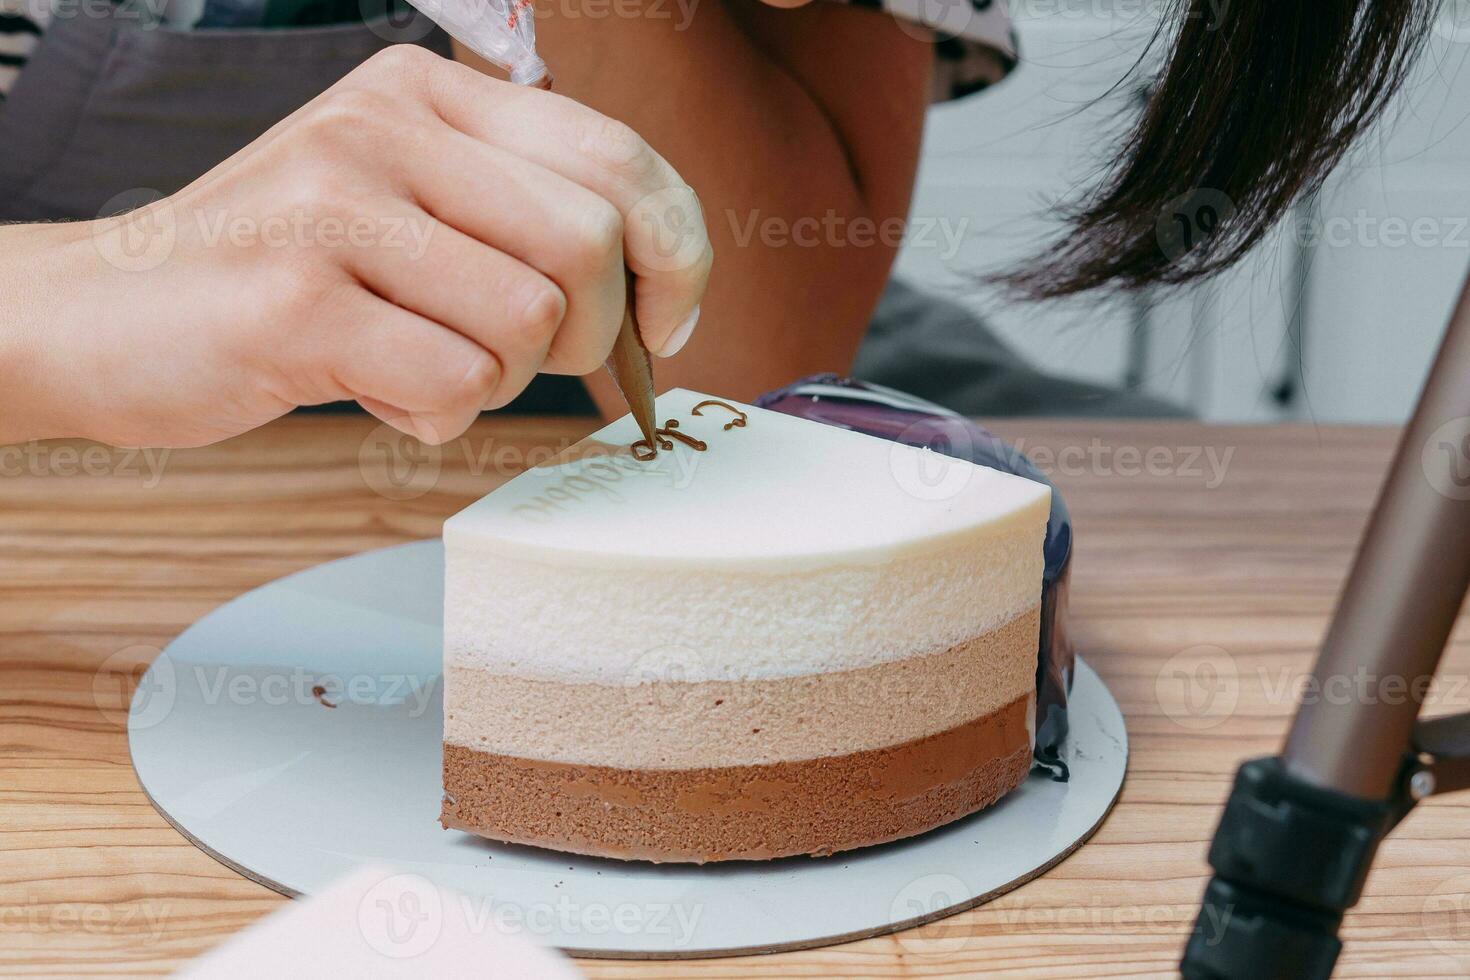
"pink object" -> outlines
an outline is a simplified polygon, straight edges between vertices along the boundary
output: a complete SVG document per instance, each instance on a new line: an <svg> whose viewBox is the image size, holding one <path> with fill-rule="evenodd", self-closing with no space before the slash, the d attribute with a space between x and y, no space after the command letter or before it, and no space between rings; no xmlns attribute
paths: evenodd
<svg viewBox="0 0 1470 980"><path fill-rule="evenodd" d="M192 980L257 980L261 977L344 976L367 978L428 977L509 980L573 980L582 976L560 952L536 944L532 938L541 911L487 898L473 898L436 886L423 876L370 866L359 870L320 894L293 902L241 932L187 966L177 975ZM556 909L543 910L554 917Z"/></svg>

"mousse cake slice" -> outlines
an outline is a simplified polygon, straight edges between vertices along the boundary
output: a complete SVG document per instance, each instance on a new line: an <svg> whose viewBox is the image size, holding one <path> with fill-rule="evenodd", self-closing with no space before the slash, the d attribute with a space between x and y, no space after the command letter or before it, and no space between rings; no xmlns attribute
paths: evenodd
<svg viewBox="0 0 1470 980"><path fill-rule="evenodd" d="M918 834L983 808L1021 784L1031 764L1044 536L1051 492L1043 485L944 455L679 388L656 400L667 446L650 460L631 416L612 423L544 465L533 467L445 522L443 824L488 838L606 857L693 862L825 854Z"/></svg>

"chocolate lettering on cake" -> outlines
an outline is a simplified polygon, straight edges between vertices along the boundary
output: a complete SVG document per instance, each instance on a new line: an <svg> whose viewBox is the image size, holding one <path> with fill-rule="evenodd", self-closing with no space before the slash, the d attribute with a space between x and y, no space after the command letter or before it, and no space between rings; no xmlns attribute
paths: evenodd
<svg viewBox="0 0 1470 980"><path fill-rule="evenodd" d="M702 452L708 449L708 444L679 430L679 423L677 419L669 419L663 427L656 430L655 434L659 442L659 449L673 449L672 439L678 440L696 451Z"/></svg>
<svg viewBox="0 0 1470 980"><path fill-rule="evenodd" d="M679 430L679 423L677 419L669 419L662 428L655 429L656 445L645 439L637 440L629 446L634 458L642 462L650 461L655 458L659 449L673 449L673 440L678 440L696 451L702 452L708 450L708 444ZM722 407L734 413L736 417L722 427L726 432L735 427L747 427L748 415L740 409L721 401L711 399L698 403L691 411L691 415L702 416L701 409L708 406Z"/></svg>
<svg viewBox="0 0 1470 980"><path fill-rule="evenodd" d="M720 400L710 399L699 403L692 408L691 415L701 416L701 409L707 406L713 406L723 408L733 413L737 417L723 425L723 430L728 431L734 427L746 427L749 415L741 410Z"/></svg>
<svg viewBox="0 0 1470 980"><path fill-rule="evenodd" d="M669 419L663 427L654 430L658 449L673 449L673 440L677 440L699 452L708 450L707 443L679 430L679 423L677 419ZM658 450L645 439L641 439L631 444L630 449L635 459L646 461L654 459Z"/></svg>

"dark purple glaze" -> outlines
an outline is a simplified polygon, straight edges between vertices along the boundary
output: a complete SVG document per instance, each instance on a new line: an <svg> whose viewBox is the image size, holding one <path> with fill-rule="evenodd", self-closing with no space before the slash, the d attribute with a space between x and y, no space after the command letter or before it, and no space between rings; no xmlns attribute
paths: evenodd
<svg viewBox="0 0 1470 980"><path fill-rule="evenodd" d="M940 406L888 388L830 374L813 375L758 397L756 406L935 451L1052 486L1049 480L1020 452L983 427ZM1044 561L1040 642L1037 673L1038 709L1035 756L1038 763L1050 769L1055 779L1067 779L1067 769L1060 752L1067 734L1067 699L1074 667L1074 652L1066 625L1072 529L1065 503L1053 486L1050 515L1043 547Z"/></svg>

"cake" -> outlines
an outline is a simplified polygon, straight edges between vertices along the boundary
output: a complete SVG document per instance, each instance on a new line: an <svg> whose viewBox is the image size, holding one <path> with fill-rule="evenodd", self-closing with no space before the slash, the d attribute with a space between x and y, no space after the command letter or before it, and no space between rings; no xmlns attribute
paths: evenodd
<svg viewBox="0 0 1470 980"><path fill-rule="evenodd" d="M624 417L480 499L445 523L443 825L492 839L612 858L694 862L826 854L919 834L990 805L1026 779L1033 748L1039 611L1050 490L1041 484L914 447L685 390L672 390L656 401L665 447L651 460L632 417Z"/></svg>

